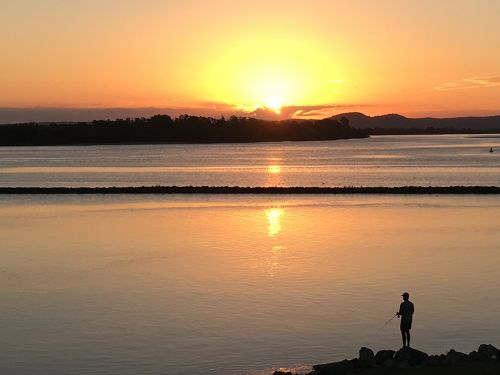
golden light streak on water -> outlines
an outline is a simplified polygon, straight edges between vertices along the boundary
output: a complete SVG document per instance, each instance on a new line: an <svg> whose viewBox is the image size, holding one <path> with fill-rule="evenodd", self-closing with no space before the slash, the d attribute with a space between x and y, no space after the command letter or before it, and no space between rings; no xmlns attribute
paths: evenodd
<svg viewBox="0 0 500 375"><path fill-rule="evenodd" d="M265 214L268 222L268 236L270 237L274 237L280 233L281 229L281 219L285 212L285 210L281 208L271 208L265 210Z"/></svg>

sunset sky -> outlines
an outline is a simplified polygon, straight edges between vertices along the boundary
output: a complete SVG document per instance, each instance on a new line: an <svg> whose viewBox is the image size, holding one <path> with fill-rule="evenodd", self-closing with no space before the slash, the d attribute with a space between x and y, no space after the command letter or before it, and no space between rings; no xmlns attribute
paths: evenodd
<svg viewBox="0 0 500 375"><path fill-rule="evenodd" d="M178 108L216 115L237 112L286 117L312 117L352 111L370 114L399 113L413 117L500 114L500 0L403 0L399 1L269 0L238 1L220 0L20 0L12 1L4 0L1 6L0 108L48 107L53 108Z"/></svg>

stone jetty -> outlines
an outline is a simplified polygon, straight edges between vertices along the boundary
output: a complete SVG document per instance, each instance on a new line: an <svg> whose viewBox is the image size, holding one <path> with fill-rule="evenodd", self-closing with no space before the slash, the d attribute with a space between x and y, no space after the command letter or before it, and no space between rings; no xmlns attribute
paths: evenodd
<svg viewBox="0 0 500 375"><path fill-rule="evenodd" d="M500 195L500 186L410 186L388 187L381 186L377 187L299 187L255 187L233 186L126 186L120 187L112 186L110 187L0 187L0 195L5 194L56 194L60 195L67 194L212 194L237 194L241 195L248 194L315 194L319 195L324 194L368 194L411 195L443 195L447 194L460 195L479 194Z"/></svg>
<svg viewBox="0 0 500 375"><path fill-rule="evenodd" d="M481 344L478 349L467 354L452 349L445 354L437 355L430 355L422 351L412 348L403 348L397 351L391 350L381 350L376 353L369 348L362 347L357 358L322 364L314 365L313 370L306 375L342 375L359 374L363 375L378 374L460 374L500 374L500 350L490 344ZM296 375L290 372L275 371L273 375Z"/></svg>

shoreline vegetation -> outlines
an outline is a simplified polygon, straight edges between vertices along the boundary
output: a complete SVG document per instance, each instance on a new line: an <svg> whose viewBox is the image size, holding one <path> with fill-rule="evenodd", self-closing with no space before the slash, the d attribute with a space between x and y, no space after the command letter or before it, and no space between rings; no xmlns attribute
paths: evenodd
<svg viewBox="0 0 500 375"><path fill-rule="evenodd" d="M64 194L272 194L328 194L332 195L339 194L381 194L404 195L436 195L451 194L462 195L479 194L496 195L500 194L500 186L423 186L379 187L250 187L228 186L133 186L119 187L114 186L110 187L0 187L0 195L13 194L43 194L47 195Z"/></svg>
<svg viewBox="0 0 500 375"><path fill-rule="evenodd" d="M262 120L254 118L232 116L227 119L223 117L218 119L209 117L182 115L174 119L167 115L156 115L149 118L131 118L112 120L96 120L92 122L62 123L29 123L4 125L0 126L0 146L44 146L67 145L125 144L174 143L191 143L195 144L214 143L234 143L331 140L361 138L367 138L369 131L365 129L356 129L349 126L349 122L345 117L339 120L332 118L320 120L292 120L274 121Z"/></svg>
<svg viewBox="0 0 500 375"><path fill-rule="evenodd" d="M489 375L495 375L500 373L500 352L495 346L488 344L481 344L478 349L467 354L456 351L452 349L445 354L437 355L430 355L426 353L412 348L406 347L397 351L391 350L380 350L375 354L370 348L362 347L359 351L359 357L354 359L315 365L313 367L313 371L306 375L347 375L351 374L374 375L390 374L395 375L403 374L414 375L474 375L478 374ZM290 371L275 371L272 375L295 375Z"/></svg>
<svg viewBox="0 0 500 375"><path fill-rule="evenodd" d="M89 145L140 144L189 144L276 142L289 141L318 141L360 138L367 138L372 135L426 135L449 134L500 134L500 116L444 118L409 118L395 114L376 116L368 116L357 112L345 113L322 119L287 119L275 120L233 116L216 118L203 116L181 115L175 118L165 114L154 115L150 117L120 118L112 120L49 122L32 122L0 124L0 146L26 146Z"/></svg>

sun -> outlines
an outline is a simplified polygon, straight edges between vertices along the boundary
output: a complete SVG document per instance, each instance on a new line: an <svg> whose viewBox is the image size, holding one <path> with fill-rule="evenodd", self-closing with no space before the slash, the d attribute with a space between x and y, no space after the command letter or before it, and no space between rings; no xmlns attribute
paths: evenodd
<svg viewBox="0 0 500 375"><path fill-rule="evenodd" d="M269 109L273 111L277 114L281 114L281 110L283 106L284 99L279 97L268 97L263 100L265 108Z"/></svg>
<svg viewBox="0 0 500 375"><path fill-rule="evenodd" d="M253 32L248 34L243 33L231 37L207 55L205 67L200 70L200 98L207 97L215 102L228 104L251 113L258 109L265 109L282 117L285 108L296 106L315 105L323 103L330 103L337 99L338 93L332 85L332 70L340 78L339 67L331 62L336 61L327 48L316 37L305 35L285 35L280 32L260 33Z"/></svg>

